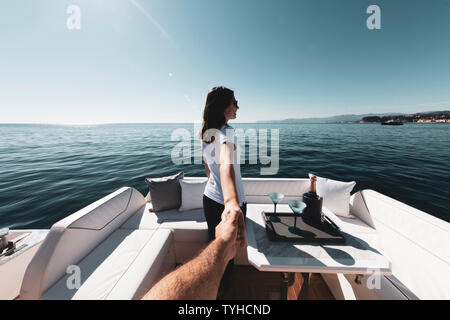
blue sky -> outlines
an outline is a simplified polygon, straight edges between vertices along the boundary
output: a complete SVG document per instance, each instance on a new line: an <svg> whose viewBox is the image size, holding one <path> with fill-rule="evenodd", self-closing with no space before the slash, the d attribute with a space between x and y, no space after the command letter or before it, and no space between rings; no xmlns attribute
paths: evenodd
<svg viewBox="0 0 450 320"><path fill-rule="evenodd" d="M160 122L185 122L200 121L207 92L214 85L224 85L234 89L241 108L238 114L238 122L252 122L258 120L327 116L350 113L412 112L450 109L450 0L420 1L341 0L281 1L239 0L22 0L9 1L1 0L0 8L0 122L61 123ZM366 26L366 9L371 3L381 7L381 30L369 30ZM66 26L67 6L77 4L81 10L81 30L69 30Z"/></svg>

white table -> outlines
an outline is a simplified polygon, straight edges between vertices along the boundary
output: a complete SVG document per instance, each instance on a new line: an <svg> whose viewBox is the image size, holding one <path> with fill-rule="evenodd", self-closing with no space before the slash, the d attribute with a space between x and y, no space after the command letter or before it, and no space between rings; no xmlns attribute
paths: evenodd
<svg viewBox="0 0 450 320"><path fill-rule="evenodd" d="M363 275L376 273L380 275L391 274L391 265L390 261L355 233L350 234L341 230L346 239L346 243L325 245L315 244L303 244L288 242L280 242L270 241L265 230L265 221L262 215L262 211L273 212L274 206L270 204L249 204L247 207L246 222L247 250L249 262L260 271L266 271L283 272L285 285L288 281L289 273L298 272L303 274L307 286L310 273L337 273ZM292 212L288 205L280 203L277 207L277 212ZM323 212L336 223L337 217L324 207Z"/></svg>

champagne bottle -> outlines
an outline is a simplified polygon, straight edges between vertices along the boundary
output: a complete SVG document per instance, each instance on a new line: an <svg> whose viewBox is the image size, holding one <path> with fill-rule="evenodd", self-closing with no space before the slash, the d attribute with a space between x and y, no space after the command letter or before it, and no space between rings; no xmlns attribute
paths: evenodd
<svg viewBox="0 0 450 320"><path fill-rule="evenodd" d="M323 199L318 195L316 191L316 187L317 177L312 175L310 179L310 184L309 191L303 194L303 201L306 205L306 208L304 209L302 217L305 222L309 224L316 225L320 224L322 221L322 207Z"/></svg>
<svg viewBox="0 0 450 320"><path fill-rule="evenodd" d="M315 176L311 176L310 181L310 185L308 193L307 192L308 197L312 198L313 199L319 199L319 196L317 195L316 188L317 177Z"/></svg>

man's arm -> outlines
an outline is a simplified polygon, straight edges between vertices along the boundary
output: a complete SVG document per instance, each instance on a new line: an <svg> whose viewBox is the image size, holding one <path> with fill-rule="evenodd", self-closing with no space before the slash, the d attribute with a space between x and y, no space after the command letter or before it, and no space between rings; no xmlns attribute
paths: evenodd
<svg viewBox="0 0 450 320"><path fill-rule="evenodd" d="M222 221L216 228L216 239L209 244L198 256L169 274L157 283L142 299L182 300L207 299L216 299L219 284L227 264L236 254L236 248L239 243L237 238L238 228L244 224L242 214L225 214L224 212Z"/></svg>

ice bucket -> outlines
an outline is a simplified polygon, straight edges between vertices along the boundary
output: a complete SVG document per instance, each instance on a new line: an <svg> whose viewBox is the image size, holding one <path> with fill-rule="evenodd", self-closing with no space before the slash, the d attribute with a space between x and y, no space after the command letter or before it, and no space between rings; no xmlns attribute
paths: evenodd
<svg viewBox="0 0 450 320"><path fill-rule="evenodd" d="M323 198L321 197L317 198L313 197L307 193L303 194L303 201L306 205L306 207L303 211L302 217L304 221L305 222L309 224L320 224L322 221L322 210Z"/></svg>

